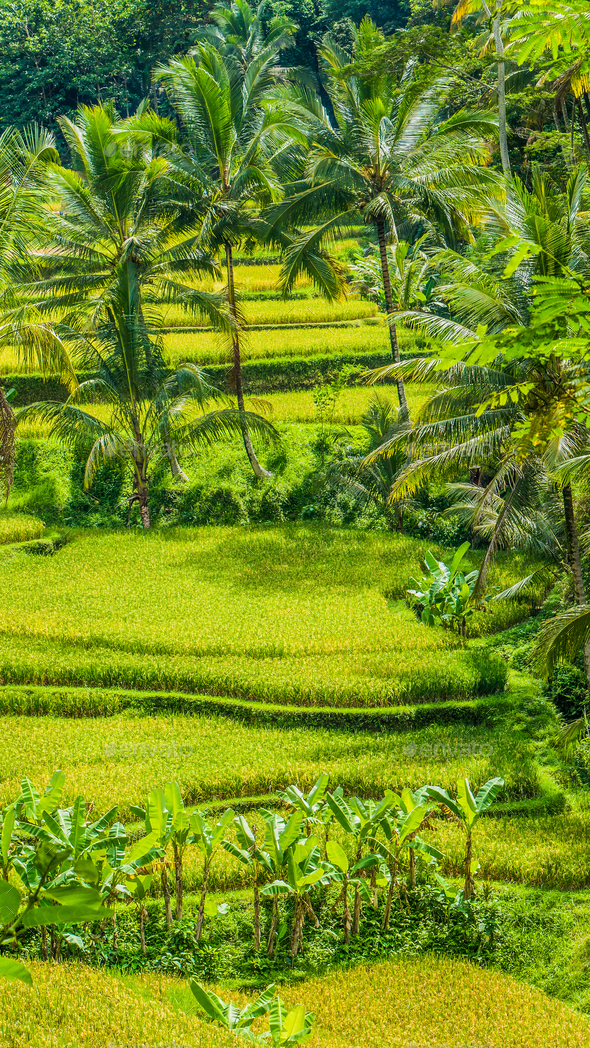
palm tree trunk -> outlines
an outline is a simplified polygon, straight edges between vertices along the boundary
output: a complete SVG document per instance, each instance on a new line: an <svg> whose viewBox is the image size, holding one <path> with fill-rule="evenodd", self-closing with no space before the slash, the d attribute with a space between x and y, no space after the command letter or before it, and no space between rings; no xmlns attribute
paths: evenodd
<svg viewBox="0 0 590 1048"><path fill-rule="evenodd" d="M571 484L566 484L563 489L564 516L568 556L572 573L576 603L580 605L586 605L586 596L583 576L577 526ZM590 696L590 642L584 646L584 663L588 689Z"/></svg>
<svg viewBox="0 0 590 1048"><path fill-rule="evenodd" d="M590 137L587 124L582 105L581 99L577 99L578 111L584 139L585 147L588 156L590 157Z"/></svg>
<svg viewBox="0 0 590 1048"><path fill-rule="evenodd" d="M505 176L510 176L511 170L508 148L507 134L505 78L504 44L502 39L500 11L494 19L492 28L498 62L498 101L499 123L499 139L500 153L503 172Z"/></svg>
<svg viewBox="0 0 590 1048"><path fill-rule="evenodd" d="M252 445L247 425L243 391L243 382L239 333L235 327L232 336L233 362L233 380L235 385L242 435L245 449L254 473L260 479L270 479L273 475L261 466ZM230 314L233 320L237 323L233 261L233 255L231 245L226 243L226 261L228 288L228 299Z"/></svg>
<svg viewBox="0 0 590 1048"><path fill-rule="evenodd" d="M498 542L504 522L510 508L518 483L516 482L509 496L505 498L504 505L496 523L495 529L485 554L473 592L473 599L476 600L484 593L487 580L487 576L491 562L496 551Z"/></svg>
<svg viewBox="0 0 590 1048"><path fill-rule="evenodd" d="M394 311L394 307L389 266L387 255L385 232L385 221L380 217L376 223L385 298L388 319ZM395 325L390 321L388 322L392 357L396 364L400 361L399 347ZM409 415L404 379L400 378L396 380L399 404L406 416Z"/></svg>

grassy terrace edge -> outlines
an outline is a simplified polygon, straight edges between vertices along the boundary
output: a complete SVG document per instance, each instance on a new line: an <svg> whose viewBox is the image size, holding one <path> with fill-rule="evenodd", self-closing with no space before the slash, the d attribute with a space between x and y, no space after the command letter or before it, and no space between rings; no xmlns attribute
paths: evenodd
<svg viewBox="0 0 590 1048"><path fill-rule="evenodd" d="M128 709L138 710L148 714L171 713L221 715L238 719L243 723L375 732L423 727L436 723L455 723L480 725L508 710L515 701L510 694L488 695L472 699L385 707L356 707L352 708L291 706L227 697L172 691L143 691L132 689L79 686L0 684L0 715L13 715L79 717L113 716Z"/></svg>

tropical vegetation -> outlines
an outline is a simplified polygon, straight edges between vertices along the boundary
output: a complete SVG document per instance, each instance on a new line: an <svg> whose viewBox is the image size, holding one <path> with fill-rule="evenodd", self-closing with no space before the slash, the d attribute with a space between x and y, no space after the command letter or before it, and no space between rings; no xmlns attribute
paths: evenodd
<svg viewBox="0 0 590 1048"><path fill-rule="evenodd" d="M582 0L365 1L186 0L148 7L135 0L29 0L0 9L0 497L0 712L3 742L0 793L0 977L11 982L0 1009L0 1040L12 1047L117 1043L328 1045L574 1045L588 1043L590 692L589 534L590 16Z"/></svg>

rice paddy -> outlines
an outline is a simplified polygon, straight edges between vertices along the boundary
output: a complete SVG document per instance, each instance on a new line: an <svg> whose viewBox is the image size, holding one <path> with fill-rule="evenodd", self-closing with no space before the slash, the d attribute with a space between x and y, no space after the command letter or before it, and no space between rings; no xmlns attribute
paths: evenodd
<svg viewBox="0 0 590 1048"><path fill-rule="evenodd" d="M282 325L322 323L328 324L377 316L377 307L374 303L351 298L329 302L321 298L298 298L282 300L284 299L246 300L241 303L241 309L246 323L250 325ZM167 306L160 309L163 327L208 326L208 319L196 317L179 306Z"/></svg>
<svg viewBox="0 0 590 1048"><path fill-rule="evenodd" d="M354 360L354 355L372 353L387 357L390 351L388 331L384 324L360 324L340 327L277 329L249 331L243 341L243 361L307 358L321 356L350 357ZM226 341L214 332L167 332L163 337L165 353L172 364L177 364L186 359L203 364L228 364L230 357L229 349ZM402 347L412 341L407 337L399 340Z"/></svg>
<svg viewBox="0 0 590 1048"><path fill-rule="evenodd" d="M510 977L447 957L411 957L342 971L281 989L281 995L290 1008L301 1003L316 1016L309 1048L483 1048L586 1048L590 1034L589 1021L563 1004ZM124 976L93 970L81 964L32 964L33 989L15 982L0 1004L0 1030L6 1048L140 1048L222 1048L236 1042L233 1036L197 1017L194 1000L187 985L159 974ZM229 997L243 1006L248 997L218 988L225 1000Z"/></svg>
<svg viewBox="0 0 590 1048"><path fill-rule="evenodd" d="M332 789L341 784L347 793L377 797L389 789L415 788L431 780L451 789L459 776L467 774L476 786L501 773L506 782L503 798L510 800L533 796L539 791L538 771L531 742L525 738L515 740L506 730L456 725L437 725L420 731L367 735L304 728L285 730L244 725L229 719L178 714L153 716L124 713L90 720L59 717L3 717L2 780L0 784L0 806L10 802L18 791L23 767L23 752L28 748L27 775L41 788L58 767L66 774L66 796L69 804L81 793L101 813L117 802L124 817L128 817L131 804L142 804L150 790L173 779L178 781L188 804L201 805L212 801L268 794L296 783L307 792L324 771L329 773Z"/></svg>
<svg viewBox="0 0 590 1048"><path fill-rule="evenodd" d="M95 535L82 532L54 557L21 561L22 554L4 557L3 583L11 593L0 631L0 676L6 682L98 685L214 693L286 704L361 707L444 700L502 691L507 673L501 658L463 641L456 633L422 625L402 601L410 576L418 571L423 543L404 536L299 526L242 530L209 527L139 535L134 532ZM493 613L482 617L479 628L489 631L525 615L529 604L496 604ZM524 575L526 558L502 557L493 580L502 586L513 580L519 567Z"/></svg>

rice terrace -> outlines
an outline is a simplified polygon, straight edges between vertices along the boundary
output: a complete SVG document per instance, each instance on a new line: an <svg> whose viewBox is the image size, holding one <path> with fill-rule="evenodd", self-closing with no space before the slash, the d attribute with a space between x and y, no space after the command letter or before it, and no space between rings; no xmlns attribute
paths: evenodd
<svg viewBox="0 0 590 1048"><path fill-rule="evenodd" d="M590 12L584 0L168 0L0 0L0 741L0 1048L216 1048L244 1044L320 1048L588 1048L590 1030Z"/></svg>

